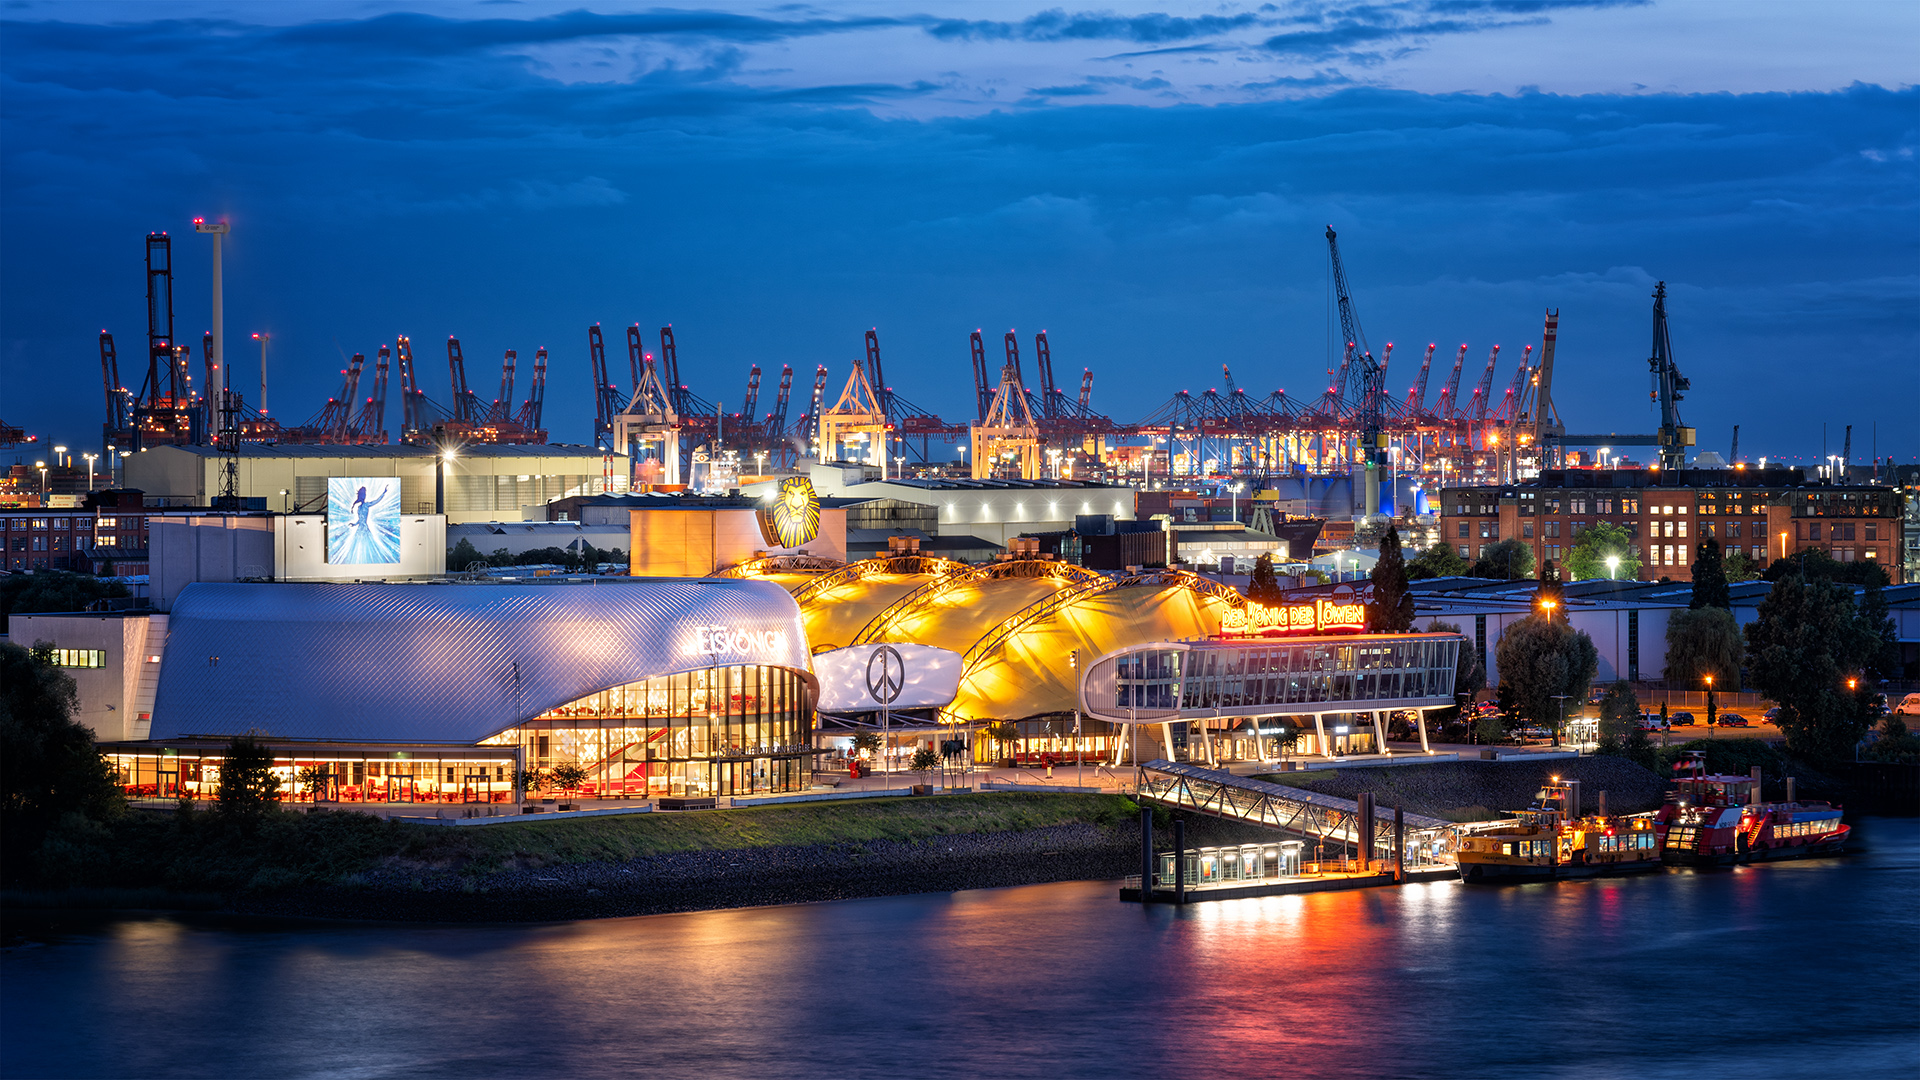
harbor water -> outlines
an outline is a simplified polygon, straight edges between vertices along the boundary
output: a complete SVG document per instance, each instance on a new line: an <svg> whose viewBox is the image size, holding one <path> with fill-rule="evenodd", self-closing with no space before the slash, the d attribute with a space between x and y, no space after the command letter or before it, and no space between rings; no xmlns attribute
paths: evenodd
<svg viewBox="0 0 1920 1080"><path fill-rule="evenodd" d="M0 1075L11 1077L1317 1077L1843 1077L1860 1080L1920 1074L1920 821L1868 818L1858 830L1862 851L1839 859L1502 888L1440 884L1145 908L1116 901L1117 883L1084 883L560 924L414 925L273 921L172 915L60 916L10 912L0 968Z"/></svg>

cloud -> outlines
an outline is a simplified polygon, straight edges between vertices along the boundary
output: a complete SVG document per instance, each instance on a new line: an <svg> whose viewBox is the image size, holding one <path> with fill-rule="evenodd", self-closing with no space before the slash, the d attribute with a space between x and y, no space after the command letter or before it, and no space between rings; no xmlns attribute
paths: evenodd
<svg viewBox="0 0 1920 1080"><path fill-rule="evenodd" d="M650 22L613 59L643 58L619 79L571 82L548 77L525 59L545 43L599 50L606 19L548 20L522 35L491 27L403 55L335 25L281 29L184 20L103 25L9 23L0 78L8 134L0 154L0 355L14 372L6 417L62 417L70 444L99 419L87 348L103 324L124 337L144 333L139 237L207 212L229 214L228 328L274 332L276 409L299 419L338 387L333 339L361 352L397 334L460 334L474 357L546 344L553 354L548 413L558 438L581 442L592 430L584 327L673 321L700 393L736 401L749 364L829 364L840 379L866 327L881 326L900 392L952 418L970 407L965 333L977 326L1048 328L1058 364L1096 369L1095 406L1122 419L1144 415L1188 377L1228 363L1249 393L1325 380L1325 223L1335 223L1369 334L1387 340L1522 344L1537 339L1542 308L1562 308L1563 411L1622 430L1640 418L1649 280L1669 282L1693 423L1778 430L1784 445L1810 416L1897 419L1895 395L1858 395L1872 367L1920 349L1916 264L1920 179L1911 150L1920 91L1859 86L1825 94L1430 94L1352 85L1343 64L1248 67L1220 88L1275 99L1146 107L1157 95L1193 89L1177 73L1074 64L997 85L1029 104L917 120L885 112L892 104L960 99L986 76L902 62L887 79L855 66L824 79L760 79L747 34L841 34L835 19L804 10L738 21ZM1431 4L1274 8L1270 25L1207 37L1198 30L1109 29L1196 45L1361 25L1390 27L1402 38L1355 38L1347 52L1405 46L1408 26L1533 17L1525 8L1483 5L1468 13ZM190 333L205 319L206 251L182 236L177 306ZM886 41L931 41L925 24L902 17ZM1771 381L1796 393L1758 397L1747 388ZM364 32L391 43L403 23ZM1064 34L1075 15L1031 30ZM1801 377L1816 359L1833 379Z"/></svg>

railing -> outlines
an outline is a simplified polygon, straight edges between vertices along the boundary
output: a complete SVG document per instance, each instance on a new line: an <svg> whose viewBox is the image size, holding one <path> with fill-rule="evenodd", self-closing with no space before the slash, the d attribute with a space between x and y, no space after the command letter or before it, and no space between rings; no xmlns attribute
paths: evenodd
<svg viewBox="0 0 1920 1080"><path fill-rule="evenodd" d="M1357 802L1303 789L1294 788L1158 759L1142 765L1139 799L1273 828L1323 842L1330 841L1358 847L1362 838L1360 806ZM1403 817L1410 865L1442 861L1457 849L1458 834L1452 823L1408 812ZM1372 840L1373 850L1392 854L1395 844L1394 815L1390 812L1375 814Z"/></svg>

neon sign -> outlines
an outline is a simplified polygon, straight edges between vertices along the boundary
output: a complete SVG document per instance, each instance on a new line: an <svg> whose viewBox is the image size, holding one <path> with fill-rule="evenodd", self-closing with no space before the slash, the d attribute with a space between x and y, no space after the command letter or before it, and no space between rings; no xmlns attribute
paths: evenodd
<svg viewBox="0 0 1920 1080"><path fill-rule="evenodd" d="M722 654L744 655L757 653L780 655L785 653L788 643L786 632L779 630L751 630L737 627L708 626L696 628L690 652L710 656Z"/></svg>
<svg viewBox="0 0 1920 1080"><path fill-rule="evenodd" d="M1272 605L1251 601L1243 608L1229 609L1222 618L1221 635L1231 637L1338 630L1364 631L1366 624L1366 604L1339 598L1333 599L1319 598L1310 603L1282 605Z"/></svg>

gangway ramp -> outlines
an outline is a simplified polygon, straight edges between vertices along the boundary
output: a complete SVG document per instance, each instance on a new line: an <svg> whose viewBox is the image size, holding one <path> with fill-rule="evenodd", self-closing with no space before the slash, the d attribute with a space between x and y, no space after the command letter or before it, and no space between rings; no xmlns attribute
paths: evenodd
<svg viewBox="0 0 1920 1080"><path fill-rule="evenodd" d="M1316 841L1360 847L1362 811L1357 801L1191 765L1159 759L1142 764L1138 798L1143 801L1271 828ZM1409 865L1450 860L1457 847L1457 828L1453 822L1403 811ZM1390 808L1376 808L1372 851L1392 854L1396 848L1394 816Z"/></svg>

